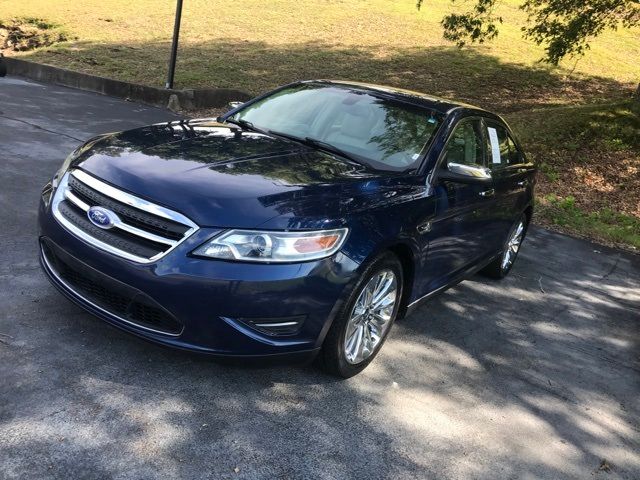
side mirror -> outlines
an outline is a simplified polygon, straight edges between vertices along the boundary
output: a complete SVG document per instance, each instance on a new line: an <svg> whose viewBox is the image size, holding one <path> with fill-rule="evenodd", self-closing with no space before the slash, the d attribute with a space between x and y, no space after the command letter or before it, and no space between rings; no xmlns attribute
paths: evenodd
<svg viewBox="0 0 640 480"><path fill-rule="evenodd" d="M447 168L438 173L438 178L460 183L486 183L492 180L491 170L485 167L473 165L468 165L451 162L447 164Z"/></svg>

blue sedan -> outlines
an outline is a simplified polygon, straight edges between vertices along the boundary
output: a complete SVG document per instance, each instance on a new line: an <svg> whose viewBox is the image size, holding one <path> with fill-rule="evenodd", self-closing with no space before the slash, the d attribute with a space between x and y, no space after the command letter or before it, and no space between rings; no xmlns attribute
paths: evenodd
<svg viewBox="0 0 640 480"><path fill-rule="evenodd" d="M114 326L159 344L220 356L318 358L329 372L347 378L363 370L380 350L395 320L406 315L423 301L478 271L502 279L512 269L532 215L535 169L507 124L497 115L475 107L411 91L351 82L305 81L284 86L236 107L219 118L164 123L92 138L71 153L43 191L39 211L41 263L51 282L73 301Z"/></svg>

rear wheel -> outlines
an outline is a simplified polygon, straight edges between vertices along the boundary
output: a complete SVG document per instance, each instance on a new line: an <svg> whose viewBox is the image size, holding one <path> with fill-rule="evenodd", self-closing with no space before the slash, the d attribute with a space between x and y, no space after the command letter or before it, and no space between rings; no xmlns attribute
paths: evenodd
<svg viewBox="0 0 640 480"><path fill-rule="evenodd" d="M527 217L523 214L514 224L510 230L503 248L502 254L484 268L481 272L487 276L498 279L504 278L510 271L517 257L528 226Z"/></svg>
<svg viewBox="0 0 640 480"><path fill-rule="evenodd" d="M383 344L398 313L402 296L403 277L401 264L394 254L385 253L372 262L361 277L346 303L335 319L324 341L321 359L326 370L335 375L348 378L362 371L376 356Z"/></svg>

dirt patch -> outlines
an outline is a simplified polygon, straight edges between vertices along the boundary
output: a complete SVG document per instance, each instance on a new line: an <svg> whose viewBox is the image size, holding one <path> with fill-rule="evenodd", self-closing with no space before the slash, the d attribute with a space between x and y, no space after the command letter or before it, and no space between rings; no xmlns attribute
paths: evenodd
<svg viewBox="0 0 640 480"><path fill-rule="evenodd" d="M28 51L66 41L69 39L66 33L61 30L59 26L38 18L16 18L6 21L0 21L0 50L5 51Z"/></svg>
<svg viewBox="0 0 640 480"><path fill-rule="evenodd" d="M562 158L556 157L556 164L562 165L562 170L558 167L558 176L540 174L537 193L542 196L555 193L565 197L574 197L576 206L587 212L598 211L608 208L640 219L640 158L636 152L626 150L620 151L610 151L596 148L591 150L582 149L574 155Z"/></svg>
<svg viewBox="0 0 640 480"><path fill-rule="evenodd" d="M636 252L640 251L640 135L640 118L632 112L631 101L615 104L565 108L527 113L511 118L533 159L539 164L536 214L535 219L537 223L562 232L587 237L602 243L628 248Z"/></svg>
<svg viewBox="0 0 640 480"><path fill-rule="evenodd" d="M619 103L606 104L533 111L508 117L529 152L540 166L539 193L555 193L561 196L574 196L577 204L588 210L594 210L604 207L615 207L617 211L640 218L640 123L640 119L632 110L632 104L629 100Z"/></svg>

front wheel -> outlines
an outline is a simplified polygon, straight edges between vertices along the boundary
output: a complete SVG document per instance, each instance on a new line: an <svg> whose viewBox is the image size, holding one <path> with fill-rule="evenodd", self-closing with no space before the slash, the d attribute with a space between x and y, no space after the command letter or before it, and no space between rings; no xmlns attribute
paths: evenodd
<svg viewBox="0 0 640 480"><path fill-rule="evenodd" d="M324 341L321 358L326 370L335 375L348 378L362 371L376 356L383 344L398 313L402 296L403 274L401 265L396 256L390 253L385 253L372 262L365 270L346 303L336 317Z"/></svg>
<svg viewBox="0 0 640 480"><path fill-rule="evenodd" d="M525 236L528 224L526 215L523 214L513 225L510 230L503 248L501 255L484 268L481 272L487 276L498 279L504 278L510 271L516 259Z"/></svg>

